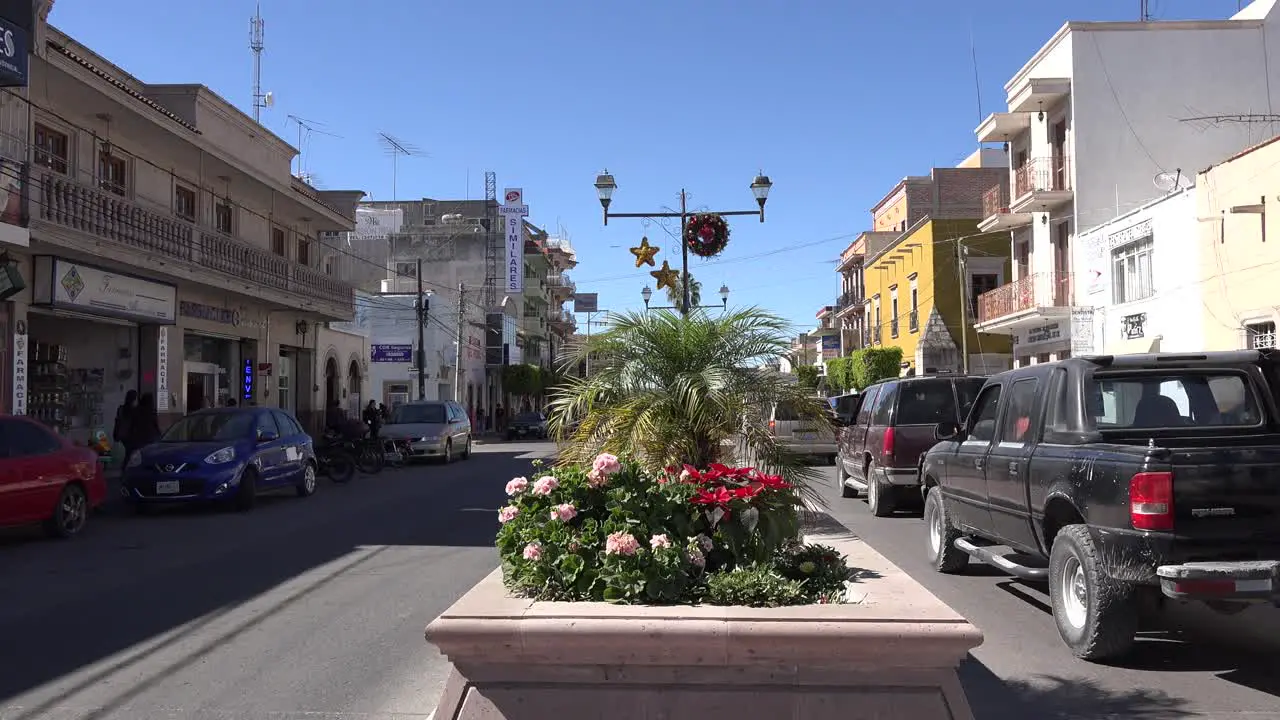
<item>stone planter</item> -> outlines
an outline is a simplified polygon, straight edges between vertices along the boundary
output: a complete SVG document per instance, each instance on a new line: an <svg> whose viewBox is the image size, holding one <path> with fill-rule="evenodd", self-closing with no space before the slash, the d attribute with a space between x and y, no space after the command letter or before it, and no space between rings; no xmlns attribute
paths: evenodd
<svg viewBox="0 0 1280 720"><path fill-rule="evenodd" d="M983 638L977 629L892 564L852 535L808 535L806 540L832 545L849 556L849 564L863 575L852 587L850 603L769 609L703 606L651 607L588 603L539 602L508 596L499 570L488 576L427 627L426 638L451 660L451 672L433 716L438 720L572 720L596 718L612 720L819 719L933 720L973 718L956 673L958 664Z"/></svg>

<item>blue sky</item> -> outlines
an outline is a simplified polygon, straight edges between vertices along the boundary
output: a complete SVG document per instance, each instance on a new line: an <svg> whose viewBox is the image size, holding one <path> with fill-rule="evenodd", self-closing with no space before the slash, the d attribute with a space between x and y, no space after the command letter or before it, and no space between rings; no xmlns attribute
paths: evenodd
<svg viewBox="0 0 1280 720"><path fill-rule="evenodd" d="M679 190L687 187L693 207L720 210L753 208L748 185L759 168L775 182L765 224L746 218L732 223L732 241L718 262L691 264L710 301L722 283L732 288L731 304L763 305L805 328L840 289L832 263L852 237L869 226L869 208L902 177L957 163L976 147L973 131L979 119L970 46L976 45L983 114L1002 109L1004 82L1067 20L1137 19L1139 0L909 0L875 3L858 0L662 0L632 3L565 0L467 2L436 0L265 0L264 88L274 92L277 104L263 116L267 125L291 143L299 141L294 114L341 138L315 134L303 142L305 167L323 188L362 188L375 199L391 199L393 165L376 140L379 132L391 133L428 154L399 162L397 199L483 197L483 172L496 170L499 187L523 187L533 222L553 230L562 226L579 252L580 266L572 273L581 292L599 292L602 309L622 310L641 306L640 289L653 281L626 250L646 234L677 267L679 245L659 227L617 219L604 228L592 182L604 166L617 177L614 211L647 211L676 204ZM200 82L245 110L251 110L252 68L247 42L252 0L190 2L57 0L52 23L146 82ZM1157 19L1222 18L1236 12L1237 0L1152 0Z"/></svg>

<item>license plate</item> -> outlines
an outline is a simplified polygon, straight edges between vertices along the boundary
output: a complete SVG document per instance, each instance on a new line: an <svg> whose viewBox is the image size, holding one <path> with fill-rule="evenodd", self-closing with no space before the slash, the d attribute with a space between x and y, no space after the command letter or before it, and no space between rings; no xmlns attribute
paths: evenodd
<svg viewBox="0 0 1280 720"><path fill-rule="evenodd" d="M799 442L814 442L816 438L815 433L807 432L802 433L798 433L797 436Z"/></svg>
<svg viewBox="0 0 1280 720"><path fill-rule="evenodd" d="M180 490L180 485L178 481L161 481L156 483L156 494L177 494Z"/></svg>

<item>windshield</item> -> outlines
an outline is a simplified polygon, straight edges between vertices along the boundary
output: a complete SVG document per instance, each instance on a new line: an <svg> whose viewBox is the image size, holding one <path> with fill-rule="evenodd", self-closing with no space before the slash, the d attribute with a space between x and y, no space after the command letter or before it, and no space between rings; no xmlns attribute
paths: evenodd
<svg viewBox="0 0 1280 720"><path fill-rule="evenodd" d="M516 417L515 421L519 423L539 423L543 421L543 418L540 413L531 412L529 413L521 413Z"/></svg>
<svg viewBox="0 0 1280 720"><path fill-rule="evenodd" d="M162 437L161 442L171 443L194 442L230 441L243 439L250 436L254 423L252 413L238 412L208 412L186 416L170 427Z"/></svg>
<svg viewBox="0 0 1280 720"><path fill-rule="evenodd" d="M444 404L407 404L399 406L391 413L390 424L446 424L446 413Z"/></svg>
<svg viewBox="0 0 1280 720"><path fill-rule="evenodd" d="M1251 384L1243 373L1225 371L1203 372L1186 371L1174 373L1097 374L1086 389L1089 415L1098 430L1121 430L1125 429L1230 426L1256 426L1262 423L1261 407Z"/></svg>
<svg viewBox="0 0 1280 720"><path fill-rule="evenodd" d="M900 383L896 425L934 425L944 422L956 422L958 418L954 394L951 380L924 380L920 381Z"/></svg>

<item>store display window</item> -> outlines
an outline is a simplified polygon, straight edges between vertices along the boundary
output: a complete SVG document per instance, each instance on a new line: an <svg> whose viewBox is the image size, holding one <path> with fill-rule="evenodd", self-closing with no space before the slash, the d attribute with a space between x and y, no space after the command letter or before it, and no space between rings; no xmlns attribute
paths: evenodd
<svg viewBox="0 0 1280 720"><path fill-rule="evenodd" d="M137 388L137 328L130 326L32 313L29 318L27 413L78 444L87 444L110 434L116 410L127 392Z"/></svg>

